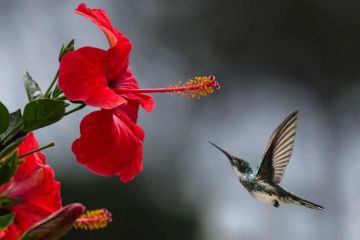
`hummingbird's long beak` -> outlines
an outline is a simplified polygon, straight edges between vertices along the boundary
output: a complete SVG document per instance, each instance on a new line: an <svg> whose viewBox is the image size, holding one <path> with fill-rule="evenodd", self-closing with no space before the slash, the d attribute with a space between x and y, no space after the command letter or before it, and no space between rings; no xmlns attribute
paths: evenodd
<svg viewBox="0 0 360 240"><path fill-rule="evenodd" d="M233 157L232 156L232 155L227 152L215 144L209 141L209 143L219 150L227 156L231 163L233 161L231 161Z"/></svg>

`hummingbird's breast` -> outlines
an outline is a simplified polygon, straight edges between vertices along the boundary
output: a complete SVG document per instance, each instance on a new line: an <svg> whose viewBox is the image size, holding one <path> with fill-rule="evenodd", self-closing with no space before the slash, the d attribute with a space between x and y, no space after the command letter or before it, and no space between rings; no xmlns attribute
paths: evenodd
<svg viewBox="0 0 360 240"><path fill-rule="evenodd" d="M250 177L244 179L244 181L241 181L244 186L248 191L252 197L263 202L273 205L275 201L281 202L281 200L278 195L275 187L271 185L252 176L248 176Z"/></svg>
<svg viewBox="0 0 360 240"><path fill-rule="evenodd" d="M280 202L282 202L281 201L277 195L266 192L260 191L253 191L249 193L254 197L254 198L263 202L266 203L273 205L275 201Z"/></svg>

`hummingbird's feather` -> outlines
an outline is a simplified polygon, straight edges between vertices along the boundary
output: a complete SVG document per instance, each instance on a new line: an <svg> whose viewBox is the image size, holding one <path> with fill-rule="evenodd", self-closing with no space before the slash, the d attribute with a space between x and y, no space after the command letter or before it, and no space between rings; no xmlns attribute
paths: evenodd
<svg viewBox="0 0 360 240"><path fill-rule="evenodd" d="M262 179L273 182L275 185L280 183L290 159L293 150L296 132L297 122L297 111L295 111L286 118L276 129L271 136L268 143L265 151L263 155L263 159L257 173L257 176Z"/></svg>
<svg viewBox="0 0 360 240"><path fill-rule="evenodd" d="M309 201L305 199L299 197L295 195L294 194L287 191L279 186L276 188L280 189L279 188L285 193L287 199L291 199L292 203L299 205L301 205L312 209L323 210L324 210L324 206L323 208L322 206Z"/></svg>

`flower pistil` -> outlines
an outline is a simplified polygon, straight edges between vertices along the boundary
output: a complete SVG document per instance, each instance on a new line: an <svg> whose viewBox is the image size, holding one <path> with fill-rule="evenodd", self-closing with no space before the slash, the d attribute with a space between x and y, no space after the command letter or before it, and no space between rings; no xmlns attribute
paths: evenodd
<svg viewBox="0 0 360 240"><path fill-rule="evenodd" d="M212 75L208 76L204 76L196 77L184 83L180 82L178 84L170 86L166 88L145 88L141 89L137 88L136 89L118 88L114 88L113 91L118 94L129 93L174 93L179 96L183 97L194 98L198 98L206 96L214 92L215 89L219 89L220 87L219 83L216 81L215 76Z"/></svg>

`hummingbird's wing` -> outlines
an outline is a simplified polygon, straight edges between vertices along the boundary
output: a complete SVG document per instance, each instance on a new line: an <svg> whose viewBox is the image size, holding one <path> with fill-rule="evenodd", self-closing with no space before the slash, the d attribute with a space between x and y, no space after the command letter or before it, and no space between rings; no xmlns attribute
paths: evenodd
<svg viewBox="0 0 360 240"><path fill-rule="evenodd" d="M297 110L288 116L277 128L273 133L270 138L267 146L265 151L263 155L263 159L257 173L257 176L264 180L274 182L272 183L278 184L280 183L291 156L293 149L295 139L297 123Z"/></svg>

